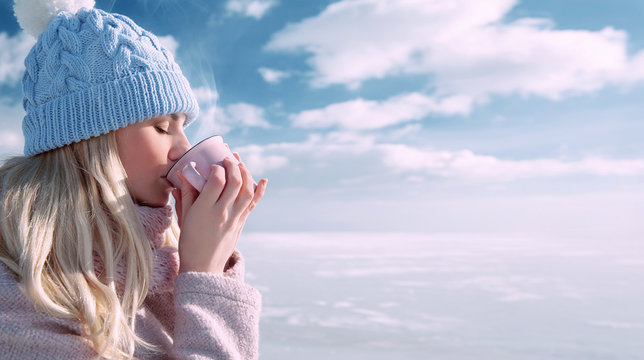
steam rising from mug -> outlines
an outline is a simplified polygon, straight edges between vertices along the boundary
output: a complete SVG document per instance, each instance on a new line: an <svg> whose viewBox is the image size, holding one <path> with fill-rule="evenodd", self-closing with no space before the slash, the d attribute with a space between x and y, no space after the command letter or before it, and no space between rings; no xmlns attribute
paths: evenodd
<svg viewBox="0 0 644 360"><path fill-rule="evenodd" d="M181 180L177 174L177 170L180 170L188 182L200 192L201 192L205 184L210 171L210 166L214 164L221 164L226 157L230 158L234 163L239 163L233 155L229 148L225 145L221 136L212 136L200 142L185 153L174 165L165 176L176 188L181 189Z"/></svg>

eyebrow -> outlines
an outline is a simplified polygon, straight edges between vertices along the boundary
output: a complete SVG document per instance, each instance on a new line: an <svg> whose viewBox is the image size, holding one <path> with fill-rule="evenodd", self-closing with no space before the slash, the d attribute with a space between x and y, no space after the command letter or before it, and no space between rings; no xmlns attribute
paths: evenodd
<svg viewBox="0 0 644 360"><path fill-rule="evenodd" d="M179 121L183 120L184 125L185 123L186 115L176 113L172 113L168 115L174 120Z"/></svg>

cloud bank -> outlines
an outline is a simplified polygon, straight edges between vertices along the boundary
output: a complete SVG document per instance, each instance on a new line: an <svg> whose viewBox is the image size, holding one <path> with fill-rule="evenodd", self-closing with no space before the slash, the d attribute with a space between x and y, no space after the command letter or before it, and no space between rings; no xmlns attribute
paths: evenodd
<svg viewBox="0 0 644 360"><path fill-rule="evenodd" d="M273 157L281 160L273 162L262 170L275 170L287 166L292 158L295 163L299 157L304 157L309 161L308 166L315 169L316 163L335 158L351 158L358 162L361 156L378 159L379 164L372 164L388 171L415 176L420 182L429 177L444 179L455 179L478 182L499 183L528 179L558 178L572 176L644 176L644 159L616 159L596 156L567 161L555 158L516 159L506 159L484 154L478 154L466 149L454 151L442 150L400 144L378 143L377 136L367 136L363 134L348 132L332 132L325 135L313 134L305 142L287 142L248 147L257 159L261 159Z"/></svg>
<svg viewBox="0 0 644 360"><path fill-rule="evenodd" d="M20 32L14 36L10 36L3 31L0 35L0 59L0 84L17 85L22 78L24 71L24 60L31 48L35 43L35 39L31 36L23 32Z"/></svg>
<svg viewBox="0 0 644 360"><path fill-rule="evenodd" d="M469 150L451 151L446 151L418 148L400 144L388 144L377 147L382 151L384 164L398 171L423 173L428 175L452 178L461 178L479 180L507 181L531 178L550 178L577 175L612 176L629 176L644 175L644 160L638 159L611 159L600 157L588 157L575 161L565 161L558 159L547 158L518 160L509 160L487 155L476 154Z"/></svg>
<svg viewBox="0 0 644 360"><path fill-rule="evenodd" d="M430 114L445 115L466 115L470 113L472 105L472 99L467 96L453 96L442 98L427 96L420 93L409 93L392 97L381 102L358 99L329 105L324 108L305 111L289 116L294 126L304 128L319 128L338 127L346 129L358 130L377 129L421 119Z"/></svg>
<svg viewBox="0 0 644 360"><path fill-rule="evenodd" d="M322 87L338 84L357 89L364 81L400 75L424 75L439 94L461 94L483 99L491 94L508 94L515 93L558 99L574 94L596 91L608 85L630 84L644 79L644 50L629 57L627 50L628 40L626 32L607 27L598 31L556 29L549 19L523 18L509 22L503 19L516 4L517 0L492 0L483 2L478 0L343 0L330 5L318 15L288 26L273 35L265 48L277 52L299 52L308 56L308 62L312 69L311 86Z"/></svg>
<svg viewBox="0 0 644 360"><path fill-rule="evenodd" d="M258 19L260 19L273 7L277 5L277 1L271 0L229 0L226 4L226 11L231 15L236 15Z"/></svg>

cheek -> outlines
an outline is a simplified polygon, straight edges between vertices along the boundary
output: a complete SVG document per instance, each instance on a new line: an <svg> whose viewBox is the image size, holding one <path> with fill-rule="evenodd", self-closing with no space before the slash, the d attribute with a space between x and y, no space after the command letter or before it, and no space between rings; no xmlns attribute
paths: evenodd
<svg viewBox="0 0 644 360"><path fill-rule="evenodd" d="M159 162L163 161L163 157L161 153L155 150L155 142L153 138L144 132L138 132L134 133L126 133L121 136L117 136L117 141L119 145L119 155L131 184L135 188L145 186L143 183L148 179L155 178L151 172Z"/></svg>

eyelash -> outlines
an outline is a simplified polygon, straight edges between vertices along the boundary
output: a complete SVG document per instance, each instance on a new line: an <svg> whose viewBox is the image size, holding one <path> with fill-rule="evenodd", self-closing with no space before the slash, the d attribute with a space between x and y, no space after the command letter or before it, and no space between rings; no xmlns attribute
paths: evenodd
<svg viewBox="0 0 644 360"><path fill-rule="evenodd" d="M156 130L160 133L165 134L169 134L168 131L164 130L164 129L159 127L155 127Z"/></svg>

